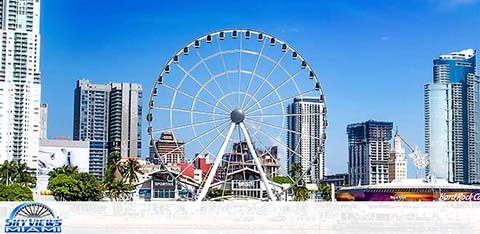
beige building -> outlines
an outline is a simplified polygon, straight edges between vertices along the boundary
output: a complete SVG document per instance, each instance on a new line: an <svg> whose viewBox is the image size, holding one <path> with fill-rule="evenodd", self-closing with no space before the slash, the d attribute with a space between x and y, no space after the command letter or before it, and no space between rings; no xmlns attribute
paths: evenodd
<svg viewBox="0 0 480 234"><path fill-rule="evenodd" d="M390 157L388 165L389 171L389 182L392 182L394 180L405 180L407 177L407 159L405 155L405 150L402 148L400 135L396 131L394 138L393 146L392 149L390 153Z"/></svg>
<svg viewBox="0 0 480 234"><path fill-rule="evenodd" d="M185 142L181 141L177 141L173 133L171 132L163 132L158 140L154 143L157 150L158 154L156 154L153 148L153 142L150 147L150 151L149 162L156 164L160 164L163 162L168 165L173 165L185 162L185 150L184 146Z"/></svg>

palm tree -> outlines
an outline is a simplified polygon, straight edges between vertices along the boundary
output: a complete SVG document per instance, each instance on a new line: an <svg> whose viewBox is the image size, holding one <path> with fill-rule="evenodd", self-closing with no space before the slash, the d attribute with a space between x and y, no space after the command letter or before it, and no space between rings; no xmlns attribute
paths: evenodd
<svg viewBox="0 0 480 234"><path fill-rule="evenodd" d="M297 163L293 163L295 164L292 164L291 172L289 172L293 175L292 178L296 184L295 183L292 187L293 195L295 201L304 201L308 199L309 197L309 192L307 188L305 187L305 183L303 179L297 182L297 181L303 173L301 166L301 164Z"/></svg>
<svg viewBox="0 0 480 234"><path fill-rule="evenodd" d="M117 152L113 152L109 154L108 159L106 175L107 178L106 179L110 181L116 178L122 178L123 173L124 175L124 169L123 164L124 163L120 162L120 154Z"/></svg>
<svg viewBox="0 0 480 234"><path fill-rule="evenodd" d="M5 185L9 185L12 181L13 176L14 177L17 170L16 168L16 164L12 161L12 162L5 160L3 164L0 167L0 173L2 181L2 183L5 183Z"/></svg>
<svg viewBox="0 0 480 234"><path fill-rule="evenodd" d="M302 172L301 164L299 163L293 163L291 168L291 172L290 172L292 175L294 180L296 180L301 176Z"/></svg>
<svg viewBox="0 0 480 234"><path fill-rule="evenodd" d="M13 177L13 181L16 183L23 184L21 185L32 187L32 188L36 186L36 178L32 176L32 173L30 172L28 167L26 163L21 163L17 165L15 169L16 169L15 173Z"/></svg>
<svg viewBox="0 0 480 234"><path fill-rule="evenodd" d="M132 191L134 190L134 187L124 181L115 179L114 180L109 183L110 184L105 184L104 187L106 190L105 192L106 196L113 200L117 201L127 199L129 199Z"/></svg>
<svg viewBox="0 0 480 234"><path fill-rule="evenodd" d="M129 158L124 165L123 177L126 178L127 178L128 182L131 184L138 181L138 177L137 173L143 174L144 173L140 171L140 165L138 161L132 158Z"/></svg>

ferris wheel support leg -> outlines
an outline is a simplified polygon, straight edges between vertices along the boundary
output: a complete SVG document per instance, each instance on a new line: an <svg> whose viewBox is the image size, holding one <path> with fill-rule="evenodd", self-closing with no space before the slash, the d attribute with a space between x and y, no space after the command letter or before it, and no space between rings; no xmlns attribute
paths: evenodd
<svg viewBox="0 0 480 234"><path fill-rule="evenodd" d="M243 133L249 149L251 153L262 180L267 191L267 193L271 201L273 202L277 201L276 197L274 195L269 182L264 171L260 161L257 155L252 143L248 132L243 122L240 122L239 125Z"/></svg>
<svg viewBox="0 0 480 234"><path fill-rule="evenodd" d="M209 188L210 188L211 184L222 159L229 141L234 130L236 124L232 122L230 126L229 130L221 147L215 160L212 168L202 189L197 201L203 201Z"/></svg>

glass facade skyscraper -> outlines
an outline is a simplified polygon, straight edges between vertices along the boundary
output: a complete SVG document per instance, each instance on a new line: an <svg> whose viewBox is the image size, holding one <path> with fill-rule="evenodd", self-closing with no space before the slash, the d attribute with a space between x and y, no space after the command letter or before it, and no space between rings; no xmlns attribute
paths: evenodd
<svg viewBox="0 0 480 234"><path fill-rule="evenodd" d="M109 152L119 152L122 158L131 157L141 157L142 101L142 88L140 84L117 83L112 83L104 85L91 84L88 80L79 80L75 90L74 113L74 121L73 136L74 140L86 140L90 141L90 149L89 172L99 178L104 175L105 170Z"/></svg>
<svg viewBox="0 0 480 234"><path fill-rule="evenodd" d="M479 182L479 135L478 131L479 109L478 84L479 78L476 74L476 58L474 49L469 49L458 52L454 52L448 55L442 55L438 58L433 60L433 83L425 84L425 149L429 157L426 173L428 178L446 179L452 182L458 182L467 184Z"/></svg>

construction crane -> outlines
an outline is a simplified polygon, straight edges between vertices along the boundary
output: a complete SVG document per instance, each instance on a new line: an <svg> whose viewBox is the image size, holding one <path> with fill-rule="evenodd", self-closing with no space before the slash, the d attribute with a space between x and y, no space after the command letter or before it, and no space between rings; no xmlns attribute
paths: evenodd
<svg viewBox="0 0 480 234"><path fill-rule="evenodd" d="M420 171L425 169L428 163L428 154L422 152L417 145L411 146L407 141L402 138L397 129L394 136L398 136L400 139L407 147L410 151L411 152L408 156L412 159L417 170L416 171L416 176L418 179Z"/></svg>

